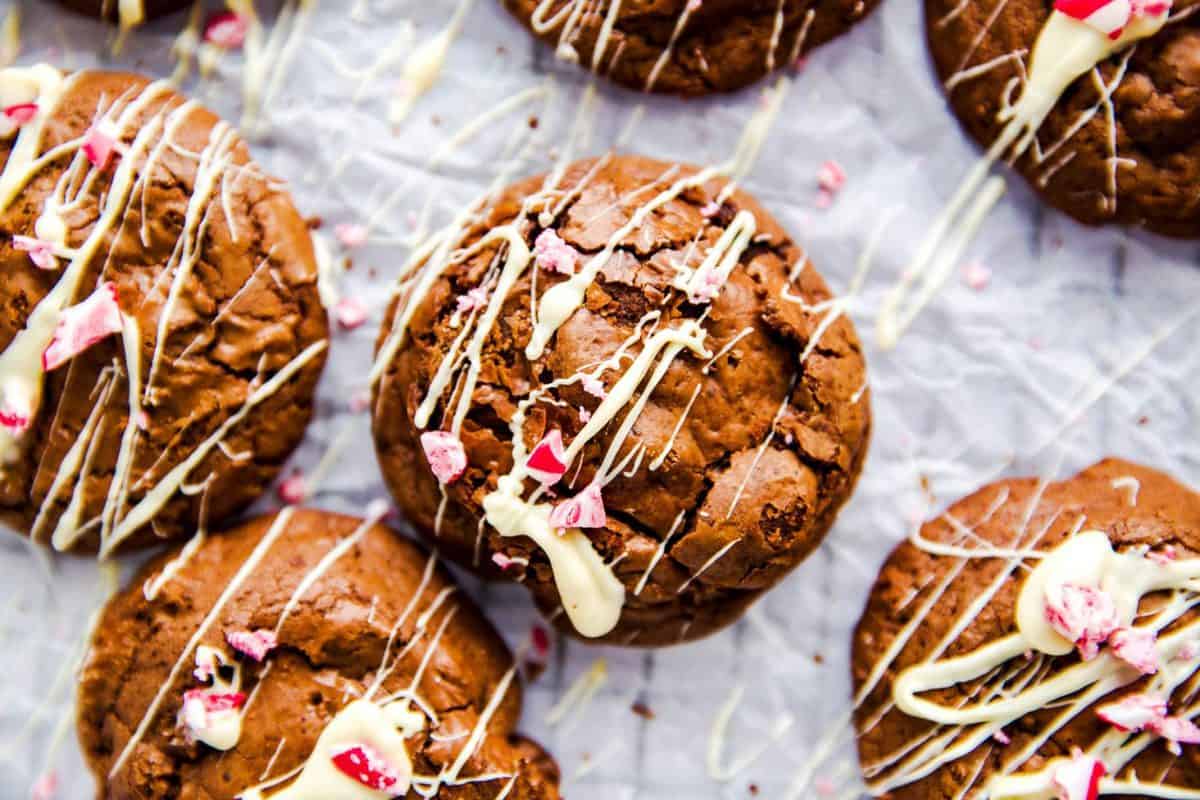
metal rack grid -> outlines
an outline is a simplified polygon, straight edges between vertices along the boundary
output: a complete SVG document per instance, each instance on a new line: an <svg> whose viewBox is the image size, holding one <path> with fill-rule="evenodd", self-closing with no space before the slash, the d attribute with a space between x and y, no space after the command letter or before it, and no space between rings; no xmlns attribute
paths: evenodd
<svg viewBox="0 0 1200 800"><path fill-rule="evenodd" d="M884 294L896 281L922 230L976 155L945 110L924 57L919 4L891 2L857 31L814 55L793 85L748 186L805 247L836 290L845 289L872 234L881 242L864 288L849 310L867 342L875 416L874 447L858 493L825 545L734 628L697 644L650 653L557 642L549 670L527 689L524 730L550 747L561 763L571 800L620 800L813 797L817 786L854 798L856 766L847 727L849 634L879 564L916 521L995 476L1028 473L1062 476L1108 453L1140 459L1199 485L1200 349L1191 346L1200 328L1200 248L1124 232L1084 230L1040 206L1018 180L967 256L993 268L992 285L976 292L953 277L892 353L874 347L873 326ZM368 444L368 421L342 412L368 363L387 284L402 260L414 219L442 219L496 178L496 164L517 176L544 171L578 119L577 153L594 154L613 146L671 159L713 164L728 154L767 83L734 96L690 103L642 96L593 83L531 40L492 0L476 0L437 85L398 130L386 122L386 107L404 53L447 21L458 0L326 2L320 4L266 112L271 125L253 148L262 162L290 180L300 208L331 223L378 219L378 238L356 255L346 291L371 301L373 323L336 337L315 423L295 462L311 467L337 443L345 447L314 503L350 512L384 492ZM99 592L96 567L78 558L49 561L12 536L0 540L0 768L0 800L27 797L30 783L49 766L57 769L63 799L92 795L71 731L72 665ZM70 16L50 3L24 0L23 60L47 59L68 68L104 64L168 75L178 17L140 31L118 59L111 56L95 23ZM537 617L520 587L484 587L465 581L514 646L524 639ZM428 155L486 107L526 92L533 97L430 167ZM235 59L190 91L236 120L239 69ZM849 172L849 183L830 210L816 208L815 174L825 159L837 159ZM732 710L717 772L741 761L745 767L720 781L710 774L713 721L726 705ZM561 705L565 692L602 658L608 675L590 702Z"/></svg>

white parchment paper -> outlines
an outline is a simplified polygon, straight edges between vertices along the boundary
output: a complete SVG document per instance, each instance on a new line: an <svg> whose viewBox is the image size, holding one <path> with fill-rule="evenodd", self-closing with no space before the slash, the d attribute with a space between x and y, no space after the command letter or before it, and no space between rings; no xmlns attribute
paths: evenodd
<svg viewBox="0 0 1200 800"><path fill-rule="evenodd" d="M1110 453L1140 460L1200 485L1197 386L1200 382L1200 247L1114 230L1087 230L1040 206L1017 180L965 258L992 269L991 284L977 291L955 274L892 352L877 349L873 330L882 299L898 279L921 234L977 154L946 110L924 52L919 1L891 0L860 29L814 54L788 91L781 114L746 185L790 230L839 292L846 289L873 234L880 245L849 311L868 343L875 416L875 440L861 487L824 547L734 628L701 643L651 653L558 642L549 670L528 689L524 729L558 756L570 800L680 798L813 798L813 782L851 798L859 793L849 729L849 637L879 564L914 523L989 480L1008 473L1064 476ZM769 82L734 96L696 102L651 98L599 84L590 100L589 79L536 43L492 0L474 0L435 84L399 126L387 118L408 54L448 24L459 0L314 0L313 14L281 17L277 56L265 66L269 91L256 127L255 156L288 182L302 211L335 223L368 224L371 243L355 252L341 291L369 304L372 321L353 332L337 332L321 390L320 413L294 463L310 473L323 458L331 466L312 504L353 513L383 493L364 415L348 413L349 400L363 385L389 284L421 227L436 227L495 180L542 172L570 142L581 156L614 147L702 164L725 160ZM25 798L39 775L55 770L61 798L87 798L94 792L74 742L74 668L102 588L95 565L79 559L51 559L4 532L0 547L0 798ZM22 63L47 60L65 68L112 65L166 77L176 68L171 46L186 20L181 14L138 31L115 57L108 28L38 0L23 0ZM521 587L483 587L465 579L514 647L526 638L537 617ZM242 118L244 62L238 56L220 62L211 78L184 87L233 120ZM849 181L830 209L818 208L816 174L828 158L844 166ZM608 675L589 702L559 701L602 658ZM726 705L731 711L724 741L709 732ZM630 710L635 702L652 711L653 720ZM271 28L277 8L261 9Z"/></svg>

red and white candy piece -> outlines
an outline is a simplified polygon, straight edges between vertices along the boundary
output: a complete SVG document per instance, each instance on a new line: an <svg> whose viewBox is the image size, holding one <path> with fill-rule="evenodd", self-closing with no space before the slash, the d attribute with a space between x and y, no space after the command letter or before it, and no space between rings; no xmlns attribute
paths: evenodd
<svg viewBox="0 0 1200 800"><path fill-rule="evenodd" d="M350 745L334 750L331 755L331 761L338 771L362 785L373 791L385 792L400 783L400 776L373 747L364 743Z"/></svg>
<svg viewBox="0 0 1200 800"><path fill-rule="evenodd" d="M53 800L57 793L59 783L57 773L53 771L49 771L41 775L31 788L31 792L30 796L31 800Z"/></svg>
<svg viewBox="0 0 1200 800"><path fill-rule="evenodd" d="M1107 704L1097 709L1097 714L1103 721L1124 732L1140 732L1165 719L1168 712L1167 703L1164 699L1145 694L1127 696L1119 702Z"/></svg>
<svg viewBox="0 0 1200 800"><path fill-rule="evenodd" d="M1157 650L1157 637L1154 631L1140 628L1123 628L1114 632L1108 640L1113 655L1136 669L1143 675L1153 675L1159 671L1159 658Z"/></svg>
<svg viewBox="0 0 1200 800"><path fill-rule="evenodd" d="M367 243L369 236L369 231L365 225L354 223L343 223L335 225L334 231L335 236L339 242L347 249L353 249L361 247Z"/></svg>
<svg viewBox="0 0 1200 800"><path fill-rule="evenodd" d="M590 374L584 376L581 381L581 385L585 392L600 399L604 399L607 395L607 391L603 382L598 378Z"/></svg>
<svg viewBox="0 0 1200 800"><path fill-rule="evenodd" d="M254 631L227 631L225 637L227 642L233 649L257 662L261 663L269 653L277 647L278 643L276 634L272 631L262 629Z"/></svg>
<svg viewBox="0 0 1200 800"><path fill-rule="evenodd" d="M334 308L334 315L339 325L345 330L353 330L365 323L368 317L368 311L365 304L356 298L348 297L340 300Z"/></svg>
<svg viewBox="0 0 1200 800"><path fill-rule="evenodd" d="M246 702L246 695L240 692L216 692L205 689L186 690L180 718L193 739L201 739L218 724L221 720L237 713Z"/></svg>
<svg viewBox="0 0 1200 800"><path fill-rule="evenodd" d="M1156 17L1166 15L1171 9L1173 0L1056 0L1054 9L1099 31L1115 41L1121 38L1131 21L1136 17L1147 16Z"/></svg>
<svg viewBox="0 0 1200 800"><path fill-rule="evenodd" d="M6 106L0 116L0 138L7 138L16 133L18 129L33 119L38 114L38 105L34 103L24 103Z"/></svg>
<svg viewBox="0 0 1200 800"><path fill-rule="evenodd" d="M471 289L463 295L457 298L457 311L460 313L466 313L486 306L488 298L487 290L480 286Z"/></svg>
<svg viewBox="0 0 1200 800"><path fill-rule="evenodd" d="M563 530L573 528L600 528L606 525L607 519L600 486L594 482L574 497L555 506L550 515L550 524L556 529Z"/></svg>
<svg viewBox="0 0 1200 800"><path fill-rule="evenodd" d="M564 446L560 429L553 429L534 447L526 462L529 473L534 479L547 486L557 483L563 476L567 469Z"/></svg>
<svg viewBox="0 0 1200 800"><path fill-rule="evenodd" d="M1120 626L1116 607L1111 596L1103 590L1093 587L1067 583L1047 592L1045 611L1046 620L1056 632L1076 645L1083 660L1090 661L1098 655L1100 647Z"/></svg>
<svg viewBox="0 0 1200 800"><path fill-rule="evenodd" d="M463 445L460 439L452 433L440 431L422 433L421 444L426 457L434 474L442 484L451 484L463 475L467 466L467 459Z"/></svg>
<svg viewBox="0 0 1200 800"><path fill-rule="evenodd" d="M817 181L819 190L817 202L817 206L821 208L828 208L845 184L847 179L845 171L837 161L829 160L822 164L817 174Z"/></svg>
<svg viewBox="0 0 1200 800"><path fill-rule="evenodd" d="M1200 727L1189 719L1178 717L1166 717L1148 724L1146 729L1169 741L1168 749L1177 756L1181 753L1180 745L1185 744L1191 745L1200 744Z"/></svg>
<svg viewBox="0 0 1200 800"><path fill-rule="evenodd" d="M1099 785L1101 780L1108 772L1107 767L1100 760L1077 752L1070 761L1057 768L1053 773L1052 782L1057 792L1058 800L1096 800L1099 796Z"/></svg>
<svg viewBox="0 0 1200 800"><path fill-rule="evenodd" d="M114 125L109 120L102 120L91 127L85 135L82 147L84 154L90 163L97 169L101 171L106 169L116 151L119 137Z"/></svg>
<svg viewBox="0 0 1200 800"><path fill-rule="evenodd" d="M222 49L236 49L241 47L244 43L248 29L247 19L243 15L230 11L212 14L206 22L203 37L205 42Z"/></svg>
<svg viewBox="0 0 1200 800"><path fill-rule="evenodd" d="M39 268L48 271L58 269L59 265L54 255L54 248L52 243L38 238L19 235L14 235L13 240L13 245L15 249L27 252L32 263Z"/></svg>
<svg viewBox="0 0 1200 800"><path fill-rule="evenodd" d="M43 353L42 364L44 372L53 371L100 341L122 330L123 323L115 284L106 281L91 296L76 305L63 310L51 341Z"/></svg>
<svg viewBox="0 0 1200 800"><path fill-rule="evenodd" d="M299 470L295 470L282 480L276 490L279 500L286 505L297 505L303 503L307 496L308 491L304 474Z"/></svg>
<svg viewBox="0 0 1200 800"><path fill-rule="evenodd" d="M580 254L562 239L555 231L548 229L537 236L534 249L535 261L537 266L548 271L569 275L573 275Z"/></svg>

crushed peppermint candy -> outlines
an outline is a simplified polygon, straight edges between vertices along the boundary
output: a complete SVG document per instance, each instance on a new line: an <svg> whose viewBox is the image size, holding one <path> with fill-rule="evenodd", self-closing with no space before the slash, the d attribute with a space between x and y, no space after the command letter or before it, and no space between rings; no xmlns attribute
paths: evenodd
<svg viewBox="0 0 1200 800"><path fill-rule="evenodd" d="M981 291L987 288L991 281L992 277L992 270L987 266L980 262L976 261L968 264L963 268L963 279L965 284L970 288L976 291Z"/></svg>
<svg viewBox="0 0 1200 800"><path fill-rule="evenodd" d="M1118 702L1107 704L1097 709L1097 716L1105 722L1123 732L1140 732L1148 729L1151 725L1166 719L1168 711L1166 700L1146 694L1130 695Z"/></svg>
<svg viewBox="0 0 1200 800"><path fill-rule="evenodd" d="M51 341L42 355L42 364L44 372L51 372L100 341L122 330L123 324L116 286L111 282L105 282L90 296L82 302L63 310Z"/></svg>
<svg viewBox="0 0 1200 800"><path fill-rule="evenodd" d="M386 761L380 754L367 744L355 744L333 750L330 759L338 771L374 792L385 792L394 787L401 781L401 777Z"/></svg>
<svg viewBox="0 0 1200 800"><path fill-rule="evenodd" d="M591 412L582 406L578 407L578 416L580 423L586 425L590 420L592 416Z"/></svg>
<svg viewBox="0 0 1200 800"><path fill-rule="evenodd" d="M421 435L421 444L427 459L434 474L442 484L450 484L460 478L465 471L468 463L464 448L460 439L452 433L441 431L431 431Z"/></svg>
<svg viewBox="0 0 1200 800"><path fill-rule="evenodd" d="M7 138L13 135L24 125L33 119L38 114L38 105L34 103L24 103L6 106L0 116L0 137Z"/></svg>
<svg viewBox="0 0 1200 800"><path fill-rule="evenodd" d="M1146 554L1147 559L1161 566L1166 566L1178 559L1178 551L1176 547L1172 545L1168 545L1157 551L1151 551Z"/></svg>
<svg viewBox="0 0 1200 800"><path fill-rule="evenodd" d="M717 217L721 211L721 205L714 201L710 201L702 207L700 212L703 217L710 219Z"/></svg>
<svg viewBox="0 0 1200 800"><path fill-rule="evenodd" d="M1117 609L1111 596L1106 592L1097 588L1067 583L1046 590L1045 618L1054 630L1076 646L1084 661L1090 661L1099 654L1100 647L1120 626Z"/></svg>
<svg viewBox="0 0 1200 800"><path fill-rule="evenodd" d="M530 635L530 641L532 653L535 659L543 662L547 660L550 654L551 642L551 636L548 630L544 627L540 625L534 625L531 630Z"/></svg>
<svg viewBox="0 0 1200 800"><path fill-rule="evenodd" d="M992 739L1003 746L1010 745L1012 741L1010 736L1002 729L993 732Z"/></svg>
<svg viewBox="0 0 1200 800"><path fill-rule="evenodd" d="M1172 0L1056 0L1054 6L1055 10L1073 19L1080 21L1106 35L1113 41L1119 40L1135 17L1159 17L1169 13L1172 7Z"/></svg>
<svg viewBox="0 0 1200 800"><path fill-rule="evenodd" d="M40 776L32 787L30 796L31 800L51 800L56 796L59 784L57 773L53 771L48 771Z"/></svg>
<svg viewBox="0 0 1200 800"><path fill-rule="evenodd" d="M463 295L457 298L457 311L460 313L466 313L486 306L488 298L488 293L484 287L479 286L470 290Z"/></svg>
<svg viewBox="0 0 1200 800"><path fill-rule="evenodd" d="M107 168L117 148L118 135L113 124L107 120L102 120L90 128L84 137L82 149L89 162L98 170L102 171Z"/></svg>
<svg viewBox="0 0 1200 800"><path fill-rule="evenodd" d="M719 293L725 282L725 277L719 269L709 267L703 272L700 284L691 291L689 298L692 302L708 303L712 301Z"/></svg>
<svg viewBox="0 0 1200 800"><path fill-rule="evenodd" d="M213 679L216 674L218 666L216 655L211 649L202 647L197 650L195 659L196 667L193 672L193 675L197 681L204 683Z"/></svg>
<svg viewBox="0 0 1200 800"><path fill-rule="evenodd" d="M534 248L535 262L538 267L549 271L567 275L573 275L580 254L568 244L552 229L546 229L536 239Z"/></svg>
<svg viewBox="0 0 1200 800"><path fill-rule="evenodd" d="M32 400L27 391L21 390L20 384L16 386L0 387L0 427L7 429L11 433L20 433L27 429L31 424L33 413Z"/></svg>
<svg viewBox="0 0 1200 800"><path fill-rule="evenodd" d="M180 719L188 731L191 738L201 739L215 727L222 719L236 714L246 701L246 695L240 692L217 692L206 689L191 689L184 692L184 700L180 713Z"/></svg>
<svg viewBox="0 0 1200 800"><path fill-rule="evenodd" d="M568 466L565 460L565 453L561 431L556 428L547 433L533 449L526 462L526 466L531 476L544 485L552 485L558 482L566 472Z"/></svg>
<svg viewBox="0 0 1200 800"><path fill-rule="evenodd" d="M1139 671L1143 675L1153 675L1159 671L1159 659L1156 645L1157 637L1154 631L1140 628L1123 628L1114 632L1108 640L1112 651L1115 656Z"/></svg>
<svg viewBox="0 0 1200 800"><path fill-rule="evenodd" d="M549 522L555 528L561 530L576 528L600 528L606 525L607 519L600 486L593 482L576 496L555 506L550 515Z"/></svg>
<svg viewBox="0 0 1200 800"><path fill-rule="evenodd" d="M581 385L585 392L602 400L607 396L607 391L604 382L597 377L591 374L582 376Z"/></svg>
<svg viewBox="0 0 1200 800"><path fill-rule="evenodd" d="M203 37L205 42L225 50L238 49L244 45L248 29L248 21L244 15L229 10L211 15L206 22Z"/></svg>
<svg viewBox="0 0 1200 800"><path fill-rule="evenodd" d="M828 208L846 183L846 173L839 163L833 160L826 160L817 172L817 182L819 190L817 205L821 208Z"/></svg>
<svg viewBox="0 0 1200 800"><path fill-rule="evenodd" d="M353 223L343 223L335 225L334 230L335 237L345 248L350 249L358 248L364 246L367 242L369 237L369 233L368 229L365 225Z"/></svg>
<svg viewBox="0 0 1200 800"><path fill-rule="evenodd" d="M262 629L254 631L227 631L225 637L228 643L233 649L257 662L261 663L269 653L278 646L277 636L273 631Z"/></svg>
<svg viewBox="0 0 1200 800"><path fill-rule="evenodd" d="M14 235L12 241L15 249L27 252L32 263L40 269L50 271L57 270L59 265L54 253L54 247L53 243L33 237Z"/></svg>
<svg viewBox="0 0 1200 800"><path fill-rule="evenodd" d="M280 501L286 505L297 505L304 502L308 492L303 471L295 470L282 480L277 488L277 495Z"/></svg>
<svg viewBox="0 0 1200 800"><path fill-rule="evenodd" d="M1103 761L1076 751L1071 760L1056 769L1052 776L1052 783L1057 792L1058 800L1098 800L1100 780L1109 772Z"/></svg>
<svg viewBox="0 0 1200 800"><path fill-rule="evenodd" d="M364 324L368 317L368 311L366 305L356 298L347 297L340 300L334 308L334 315L340 327L346 330L353 330Z"/></svg>
<svg viewBox="0 0 1200 800"><path fill-rule="evenodd" d="M1181 754L1180 745L1186 744L1191 745L1200 744L1200 727L1189 719L1178 717L1166 717L1148 724L1147 729L1168 741L1168 750L1177 756Z"/></svg>
<svg viewBox="0 0 1200 800"><path fill-rule="evenodd" d="M819 777L813 783L814 789L820 797L827 798L834 797L837 792L837 787L834 781L827 777Z"/></svg>
<svg viewBox="0 0 1200 800"><path fill-rule="evenodd" d="M517 562L503 553L497 552L492 555L492 561L497 567L503 571L507 571L515 566Z"/></svg>
<svg viewBox="0 0 1200 800"><path fill-rule="evenodd" d="M349 399L348 406L352 413L361 413L366 411L370 408L372 399L370 390L361 390L353 393Z"/></svg>

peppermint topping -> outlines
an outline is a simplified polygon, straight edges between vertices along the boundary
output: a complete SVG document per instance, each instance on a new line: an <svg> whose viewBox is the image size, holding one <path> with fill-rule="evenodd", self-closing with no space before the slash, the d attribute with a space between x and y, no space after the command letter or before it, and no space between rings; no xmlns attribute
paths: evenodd
<svg viewBox="0 0 1200 800"><path fill-rule="evenodd" d="M442 484L451 484L463 475L467 466L467 459L463 445L457 436L449 432L435 431L422 434L421 444L428 462L434 474Z"/></svg>
<svg viewBox="0 0 1200 800"><path fill-rule="evenodd" d="M17 235L13 237L13 245L15 249L27 252L32 263L39 268L45 270L57 270L59 265L53 251L53 243L32 237Z"/></svg>
<svg viewBox="0 0 1200 800"><path fill-rule="evenodd" d="M574 497L555 506L550 515L549 521L554 528L562 530L573 528L600 528L606 526L607 520L600 485L593 483Z"/></svg>
<svg viewBox="0 0 1200 800"><path fill-rule="evenodd" d="M1047 621L1055 631L1076 645L1083 660L1090 661L1098 655L1100 647L1120 626L1117 610L1111 596L1102 590L1092 587L1067 583L1047 590L1046 596L1045 615Z"/></svg>
<svg viewBox="0 0 1200 800"><path fill-rule="evenodd" d="M260 663L264 660L267 654L277 647L278 643L276 633L263 629L253 631L234 631L226 632L225 638L229 645L238 652Z"/></svg>
<svg viewBox="0 0 1200 800"><path fill-rule="evenodd" d="M351 223L343 223L335 225L334 232L336 238L346 249L353 249L361 247L367 243L369 235L366 225Z"/></svg>
<svg viewBox="0 0 1200 800"><path fill-rule="evenodd" d="M97 169L101 171L107 168L117 147L117 135L111 123L105 120L93 125L85 135L82 147L83 152L90 163Z"/></svg>
<svg viewBox="0 0 1200 800"><path fill-rule="evenodd" d="M1127 697L1118 702L1105 705L1097 709L1097 715L1105 722L1124 732L1142 732L1152 725L1165 719L1167 715L1167 701L1144 693Z"/></svg>
<svg viewBox="0 0 1200 800"><path fill-rule="evenodd" d="M981 291L987 288L991 281L992 277L992 270L984 264L976 261L970 263L963 268L963 279L967 286L976 291Z"/></svg>
<svg viewBox="0 0 1200 800"><path fill-rule="evenodd" d="M354 744L333 751L331 758L333 765L343 774L371 790L381 792L385 792L400 783L400 777L392 767L368 744Z"/></svg>
<svg viewBox="0 0 1200 800"><path fill-rule="evenodd" d="M216 727L236 716L240 708L245 704L246 696L240 692L223 693L204 689L193 689L185 692L183 705L180 714L180 719L188 734L189 739L205 741Z"/></svg>
<svg viewBox="0 0 1200 800"><path fill-rule="evenodd" d="M457 311L460 313L466 313L485 306L488 298L487 292L482 286L473 288L457 299Z"/></svg>
<svg viewBox="0 0 1200 800"><path fill-rule="evenodd" d="M116 287L112 282L106 282L84 301L63 311L51 342L43 352L42 363L44 372L53 371L71 359L107 337L122 330L123 325Z"/></svg>
<svg viewBox="0 0 1200 800"><path fill-rule="evenodd" d="M334 315L339 325L346 330L356 329L366 322L368 315L367 308L363 302L355 298L347 297L339 301L334 308Z"/></svg>
<svg viewBox="0 0 1200 800"><path fill-rule="evenodd" d="M31 788L31 800L52 800L57 793L58 785L58 780L57 773L50 771L41 775Z"/></svg>
<svg viewBox="0 0 1200 800"><path fill-rule="evenodd" d="M307 489L304 474L299 470L295 470L278 485L277 495L281 502L287 505L296 505L304 502L307 495Z"/></svg>
<svg viewBox="0 0 1200 800"><path fill-rule="evenodd" d="M219 48L228 50L243 47L248 28L247 20L243 15L230 11L213 14L209 17L206 23L203 36L204 41Z"/></svg>
<svg viewBox="0 0 1200 800"><path fill-rule="evenodd" d="M721 210L721 206L714 201L710 201L701 208L701 215L708 219L712 219L718 216Z"/></svg>
<svg viewBox="0 0 1200 800"><path fill-rule="evenodd" d="M846 182L846 173L839 163L829 159L818 169L817 178L819 193L817 203L818 207L825 208L829 207Z"/></svg>
<svg viewBox="0 0 1200 800"><path fill-rule="evenodd" d="M717 296L725 282L725 278L718 269L709 267L705 269L699 286L690 293L689 300L694 302L707 303Z"/></svg>
<svg viewBox="0 0 1200 800"><path fill-rule="evenodd" d="M544 662L549 657L551 642L551 637L549 631L545 628L539 625L534 625L530 634L530 640L533 656L537 659Z"/></svg>
<svg viewBox="0 0 1200 800"><path fill-rule="evenodd" d="M1087 756L1077 751L1071 760L1056 769L1053 774L1052 781L1057 793L1058 800L1096 800L1099 796L1099 783L1108 771L1104 763L1093 757Z"/></svg>
<svg viewBox="0 0 1200 800"><path fill-rule="evenodd" d="M1139 671L1142 675L1153 675L1159 671L1159 660L1156 646L1158 638L1153 631L1144 629L1119 629L1113 633L1109 639L1109 644L1114 655Z"/></svg>
<svg viewBox="0 0 1200 800"><path fill-rule="evenodd" d="M492 560L495 565L502 570L506 571L515 566L516 562L505 554L497 552L492 555Z"/></svg>
<svg viewBox="0 0 1200 800"><path fill-rule="evenodd" d="M557 483L566 472L567 468L561 430L555 429L547 433L534 449L528 458L526 464L531 476L543 484L548 486Z"/></svg>
<svg viewBox="0 0 1200 800"><path fill-rule="evenodd" d="M604 399L607 395L607 391L603 382L598 378L590 374L584 376L581 381L581 385L584 391L600 399Z"/></svg>
<svg viewBox="0 0 1200 800"><path fill-rule="evenodd" d="M1188 719L1177 717L1168 717L1148 724L1147 729L1169 741L1168 749L1174 754L1178 756L1181 752L1180 744L1200 744L1200 727Z"/></svg>
<svg viewBox="0 0 1200 800"><path fill-rule="evenodd" d="M208 682L214 678L218 665L214 651L207 648L199 648L196 653L196 667L193 674L197 681L204 682Z"/></svg>
<svg viewBox="0 0 1200 800"><path fill-rule="evenodd" d="M35 117L38 112L38 107L36 103L24 103L9 106L3 109L3 113L0 117L0 137L7 138L16 133L18 129Z"/></svg>
<svg viewBox="0 0 1200 800"><path fill-rule="evenodd" d="M577 251L563 240L559 236L555 231L547 229L537 237L534 248L535 262L537 266L548 271L569 275L574 274L579 255Z"/></svg>
<svg viewBox="0 0 1200 800"><path fill-rule="evenodd" d="M1115 41L1121 38L1125 30L1135 17L1159 17L1170 12L1173 0L1056 0L1054 9L1099 31Z"/></svg>

